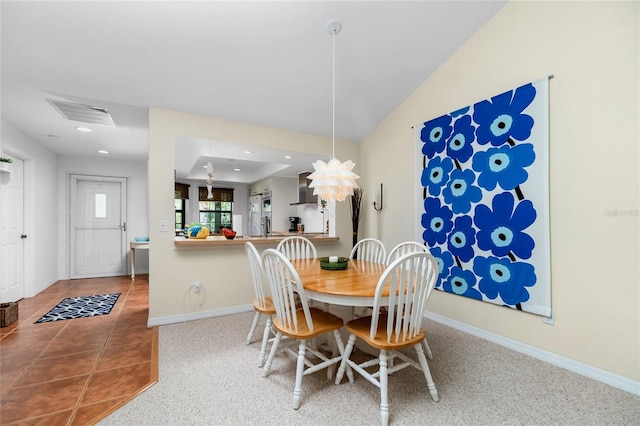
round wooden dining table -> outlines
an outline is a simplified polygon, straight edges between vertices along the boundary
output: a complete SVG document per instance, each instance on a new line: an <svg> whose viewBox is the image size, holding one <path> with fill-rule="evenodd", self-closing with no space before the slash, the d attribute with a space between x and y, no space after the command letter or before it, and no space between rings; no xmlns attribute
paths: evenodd
<svg viewBox="0 0 640 426"><path fill-rule="evenodd" d="M325 270L320 267L320 261L316 259L297 259L290 261L299 275L307 298L320 302L338 305L356 307L373 307L376 288L379 280L388 265L352 259L348 261L347 270ZM388 289L383 289L382 306L388 305Z"/></svg>

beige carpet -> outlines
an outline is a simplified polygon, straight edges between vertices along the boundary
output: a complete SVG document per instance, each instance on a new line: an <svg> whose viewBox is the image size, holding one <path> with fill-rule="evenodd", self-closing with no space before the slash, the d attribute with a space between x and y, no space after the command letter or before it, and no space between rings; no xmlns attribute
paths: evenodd
<svg viewBox="0 0 640 426"><path fill-rule="evenodd" d="M277 357L267 378L262 378L257 363L259 340L248 346L244 344L253 313L239 314L160 327L159 365L159 382L98 424L107 425L379 425L379 389L356 374L356 383L350 385L346 379L338 386L327 381L325 370L303 378L301 408L296 411L291 408L295 371L295 359L283 353ZM434 358L429 364L441 400L436 403L430 398L421 372L410 367L391 376L389 382L390 422L394 425L640 425L640 397L573 373L439 324L424 320Z"/></svg>

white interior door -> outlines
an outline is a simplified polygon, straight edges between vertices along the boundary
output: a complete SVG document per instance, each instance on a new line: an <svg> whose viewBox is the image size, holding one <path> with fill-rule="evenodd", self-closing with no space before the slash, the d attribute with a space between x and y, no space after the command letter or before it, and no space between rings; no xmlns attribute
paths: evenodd
<svg viewBox="0 0 640 426"><path fill-rule="evenodd" d="M2 155L13 160L10 165L11 173L0 173L0 302L4 303L17 301L23 298L25 294L24 273L24 233L24 161L6 153Z"/></svg>
<svg viewBox="0 0 640 426"><path fill-rule="evenodd" d="M79 175L71 175L71 226L71 253L71 278L77 278L111 276L126 275L126 178L121 178Z"/></svg>

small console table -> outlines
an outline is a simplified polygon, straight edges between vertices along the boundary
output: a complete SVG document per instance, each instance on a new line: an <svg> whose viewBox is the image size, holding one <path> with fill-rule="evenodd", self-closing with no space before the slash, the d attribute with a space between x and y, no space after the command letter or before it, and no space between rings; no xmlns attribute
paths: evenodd
<svg viewBox="0 0 640 426"><path fill-rule="evenodd" d="M131 279L133 280L135 277L135 251L138 249L148 250L149 248L149 243L148 241L144 242L132 241L130 243L130 249L131 253L130 257L131 269Z"/></svg>

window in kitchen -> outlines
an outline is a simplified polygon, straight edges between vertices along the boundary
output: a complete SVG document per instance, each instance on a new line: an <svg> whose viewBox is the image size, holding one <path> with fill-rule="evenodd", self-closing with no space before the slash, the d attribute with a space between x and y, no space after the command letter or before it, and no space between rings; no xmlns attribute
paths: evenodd
<svg viewBox="0 0 640 426"><path fill-rule="evenodd" d="M187 201L189 197L189 185L176 182L174 191L175 211L175 225L176 235L181 232L185 228L186 207Z"/></svg>
<svg viewBox="0 0 640 426"><path fill-rule="evenodd" d="M185 225L185 200L181 199L175 199L175 230L178 231L183 230Z"/></svg>
<svg viewBox="0 0 640 426"><path fill-rule="evenodd" d="M208 192L206 187L199 187L199 221L210 229L212 233L220 233L222 228L232 228L233 198L233 189L217 188L212 188L212 198L208 198Z"/></svg>

